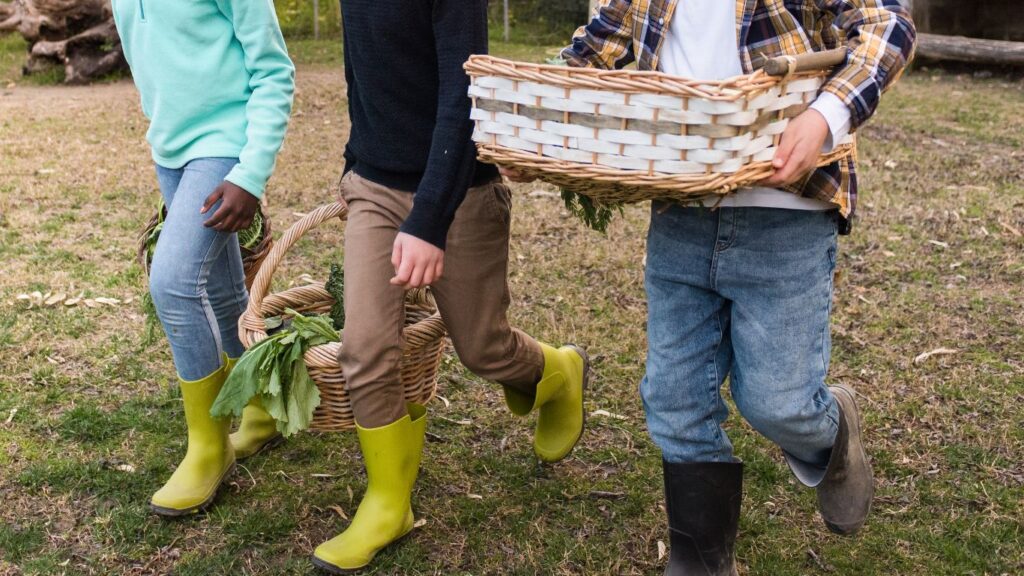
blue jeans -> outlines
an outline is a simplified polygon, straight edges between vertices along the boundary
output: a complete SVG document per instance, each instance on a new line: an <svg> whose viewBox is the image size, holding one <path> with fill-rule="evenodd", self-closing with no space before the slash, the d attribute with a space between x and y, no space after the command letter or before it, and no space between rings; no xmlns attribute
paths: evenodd
<svg viewBox="0 0 1024 576"><path fill-rule="evenodd" d="M729 412L719 390L728 375L732 396L741 415L759 432L781 447L799 479L813 486L821 477L837 432L838 407L825 383L830 354L829 322L838 227L833 213L763 208L688 208L655 203L652 209L645 276L649 307L647 372L640 387L650 432L666 460L674 463L733 461L732 445L721 427Z"/></svg>
<svg viewBox="0 0 1024 576"><path fill-rule="evenodd" d="M233 158L201 158L190 162L180 169L156 168L160 188L168 213L156 247L150 272L149 287L157 312L170 343L177 372L181 380L192 381L202 379L219 369L222 364L222 353L236 359L245 351L238 338L238 321L248 302L241 254L236 234L219 232L203 225L206 219L214 214L220 202L205 214L199 214L204 202L238 161Z"/></svg>

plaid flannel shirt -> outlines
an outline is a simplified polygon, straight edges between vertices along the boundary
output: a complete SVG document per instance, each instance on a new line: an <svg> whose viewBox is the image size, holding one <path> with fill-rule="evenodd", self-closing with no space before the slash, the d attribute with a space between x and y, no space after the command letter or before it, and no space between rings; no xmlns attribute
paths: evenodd
<svg viewBox="0 0 1024 576"><path fill-rule="evenodd" d="M747 74L759 67L763 59L830 49L845 45L849 54L845 63L835 69L822 89L836 96L850 108L852 129L856 129L871 117L878 105L882 93L898 79L913 54L916 32L908 10L897 0L736 0L737 37L742 66ZM660 50L675 10L682 0L604 0L590 23L576 30L572 44L562 51L562 56L570 65L614 69L621 68L635 61L640 70L658 70ZM786 190L837 205L843 220L842 233L849 233L857 199L856 159L850 158L818 169Z"/></svg>

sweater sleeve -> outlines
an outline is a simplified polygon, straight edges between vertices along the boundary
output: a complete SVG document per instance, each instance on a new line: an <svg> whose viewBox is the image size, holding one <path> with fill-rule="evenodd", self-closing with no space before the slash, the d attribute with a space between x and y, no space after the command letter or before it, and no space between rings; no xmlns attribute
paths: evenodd
<svg viewBox="0 0 1024 576"><path fill-rule="evenodd" d="M846 64L836 70L822 89L836 96L850 109L852 128L857 128L869 119L876 110L883 91L895 83L912 57L915 45L916 31L908 10L897 0L815 0L819 8L834 15L834 23L845 40L848 53Z"/></svg>
<svg viewBox="0 0 1024 576"><path fill-rule="evenodd" d="M292 106L294 87L294 66L288 55L272 0L217 0L219 8L232 22L235 35L244 50L246 68L250 74L249 88L251 92L246 108L246 142L239 156L239 162L225 178L257 197L262 197L267 182L273 171L277 155L283 143Z"/></svg>
<svg viewBox="0 0 1024 576"><path fill-rule="evenodd" d="M487 52L487 0L434 0L432 16L439 82L436 120L426 169L415 194L412 211L401 227L401 231L417 237L443 249L450 225L472 179L476 161L475 148L471 139L473 126L470 116L471 102L468 96L469 79L462 67L470 55Z"/></svg>

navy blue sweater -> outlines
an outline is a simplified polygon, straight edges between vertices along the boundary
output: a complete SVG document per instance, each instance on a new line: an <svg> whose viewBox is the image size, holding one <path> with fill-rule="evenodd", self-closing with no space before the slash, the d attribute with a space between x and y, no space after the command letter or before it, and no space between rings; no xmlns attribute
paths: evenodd
<svg viewBox="0 0 1024 576"><path fill-rule="evenodd" d="M449 227L468 187L494 179L498 173L493 166L478 163L471 137L474 125L469 119L471 102L467 95L468 79L462 67L470 55L487 52L487 0L342 0L344 53L351 132L345 152L346 168L373 182L415 194L413 210L400 229L443 249Z"/></svg>

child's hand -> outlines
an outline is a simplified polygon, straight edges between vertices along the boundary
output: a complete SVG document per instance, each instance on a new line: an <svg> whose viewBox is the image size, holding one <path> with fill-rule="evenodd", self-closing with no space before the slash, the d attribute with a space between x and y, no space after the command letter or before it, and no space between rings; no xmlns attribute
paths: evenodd
<svg viewBox="0 0 1024 576"><path fill-rule="evenodd" d="M259 200L240 187L228 181L223 181L206 200L201 210L201 214L207 213L214 204L223 199L222 204L212 216L205 221L204 226L223 232L233 233L247 228L252 222L259 205Z"/></svg>
<svg viewBox="0 0 1024 576"><path fill-rule="evenodd" d="M444 251L430 243L408 234L399 232L393 246L392 263L396 272L395 276L389 281L392 285L403 286L406 290L426 286L441 278L443 273Z"/></svg>
<svg viewBox="0 0 1024 576"><path fill-rule="evenodd" d="M829 127L823 115L814 109L808 109L791 121L784 132L773 160L774 173L761 184L766 186L779 187L797 182L816 167L823 146L829 134Z"/></svg>

